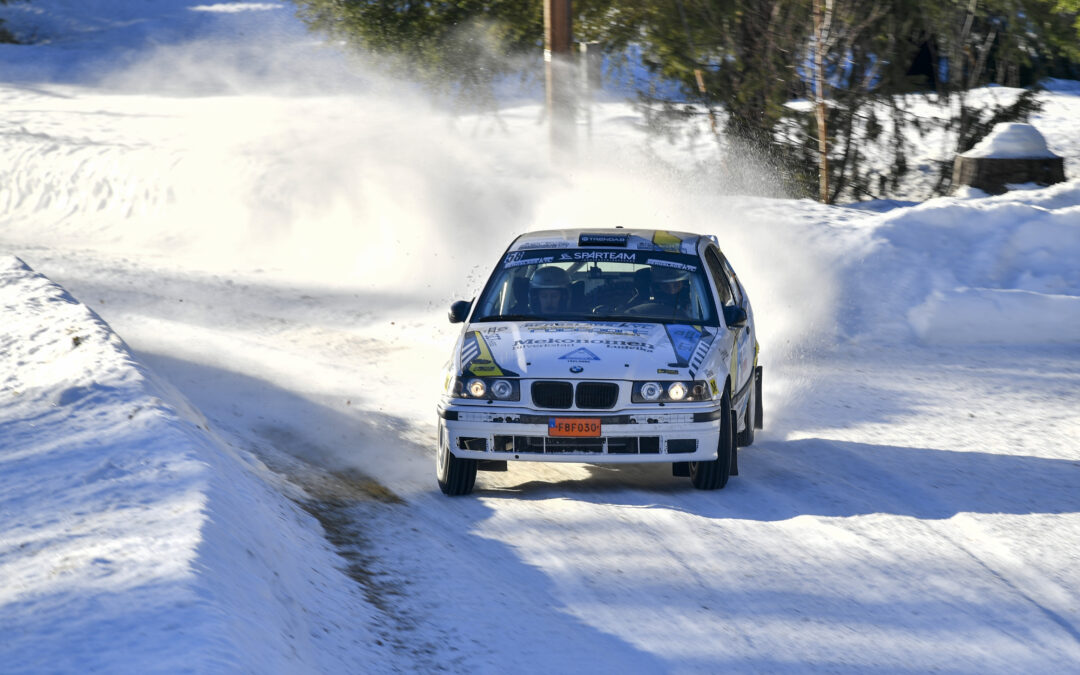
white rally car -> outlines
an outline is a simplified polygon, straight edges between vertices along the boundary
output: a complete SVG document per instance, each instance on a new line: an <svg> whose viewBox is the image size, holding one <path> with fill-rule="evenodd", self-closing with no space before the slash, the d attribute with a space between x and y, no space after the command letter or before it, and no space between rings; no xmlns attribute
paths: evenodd
<svg viewBox="0 0 1080 675"><path fill-rule="evenodd" d="M450 360L439 406L437 477L441 490L450 496L470 493L478 470L505 471L508 461L604 463L670 463L675 475L688 476L696 489L722 489L731 474L737 474L737 447L752 444L755 428L762 428L761 369L751 303L714 237L667 231L583 229L533 232L518 237L505 252L477 300L453 303L449 321L465 323Z"/></svg>

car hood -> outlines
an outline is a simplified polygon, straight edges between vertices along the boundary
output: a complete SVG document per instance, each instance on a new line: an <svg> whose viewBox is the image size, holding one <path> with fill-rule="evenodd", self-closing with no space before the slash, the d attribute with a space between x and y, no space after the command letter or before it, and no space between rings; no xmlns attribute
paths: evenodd
<svg viewBox="0 0 1080 675"><path fill-rule="evenodd" d="M464 331L456 371L465 375L492 377L616 379L641 380L669 377L693 377L713 345L718 328L712 327L650 323L595 322L512 322L471 324Z"/></svg>

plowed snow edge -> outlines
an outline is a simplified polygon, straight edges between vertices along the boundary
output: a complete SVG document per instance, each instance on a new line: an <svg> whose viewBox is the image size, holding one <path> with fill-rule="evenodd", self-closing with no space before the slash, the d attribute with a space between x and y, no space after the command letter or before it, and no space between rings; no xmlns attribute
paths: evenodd
<svg viewBox="0 0 1080 675"><path fill-rule="evenodd" d="M225 445L210 432L201 416L175 390L134 359L124 342L91 310L17 258L0 255L0 510L0 660L6 671L223 671L282 672L319 664L326 670L363 669L365 664L344 663L358 642L371 641L372 610L338 566L342 563L320 536L315 521L266 482L274 477L260 462Z"/></svg>

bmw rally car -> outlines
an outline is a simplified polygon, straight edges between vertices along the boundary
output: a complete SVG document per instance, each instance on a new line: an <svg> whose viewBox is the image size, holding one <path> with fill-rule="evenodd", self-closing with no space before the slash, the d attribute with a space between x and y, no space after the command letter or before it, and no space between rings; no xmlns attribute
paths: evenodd
<svg viewBox="0 0 1080 675"><path fill-rule="evenodd" d="M607 463L668 463L698 489L720 489L737 470L737 447L752 444L755 428L762 428L761 369L752 309L747 295L714 237L674 232L614 229L541 231L521 235L508 247L477 300L453 303L449 321L465 323L448 368L438 412L437 480L444 494L461 495L472 491L477 470L505 471L508 461Z"/></svg>

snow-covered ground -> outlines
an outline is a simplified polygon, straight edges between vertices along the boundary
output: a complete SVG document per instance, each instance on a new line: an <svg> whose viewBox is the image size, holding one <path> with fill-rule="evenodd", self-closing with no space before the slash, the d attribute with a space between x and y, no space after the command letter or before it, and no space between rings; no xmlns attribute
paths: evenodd
<svg viewBox="0 0 1080 675"><path fill-rule="evenodd" d="M1080 670L1080 292L1080 86L1055 82L1037 125L1074 180L1046 189L851 208L780 199L725 197L669 168L703 150L648 140L631 105L597 104L574 166L550 165L539 105L520 105L490 116L452 117L434 109L411 89L375 75L307 36L284 4L37 0L0 8L9 30L36 35L38 45L0 46L0 364L0 579L0 662L5 672L162 671L234 672L549 671L644 672L1067 672ZM764 346L766 425L726 490L700 493L659 467L515 466L506 474L482 474L473 497L447 500L434 487L432 438L439 372L455 336L444 315L451 300L470 297L514 233L565 224L667 228L715 233L752 294ZM769 172L746 158L737 169L764 182Z"/></svg>

